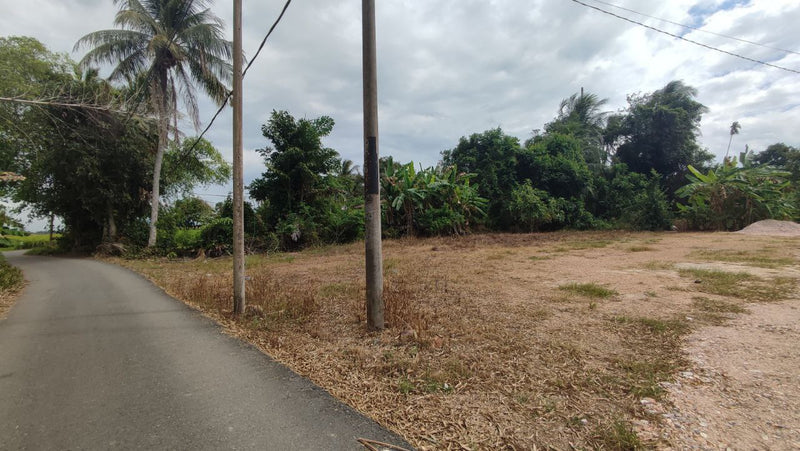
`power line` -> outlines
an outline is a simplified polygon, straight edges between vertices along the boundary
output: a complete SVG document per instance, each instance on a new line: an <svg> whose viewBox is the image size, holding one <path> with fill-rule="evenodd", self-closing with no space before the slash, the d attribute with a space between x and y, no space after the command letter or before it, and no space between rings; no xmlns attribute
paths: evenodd
<svg viewBox="0 0 800 451"><path fill-rule="evenodd" d="M592 5L587 4L579 0L570 0L572 1L586 7L599 11L603 13L620 19L643 27L690 43L715 51L742 59L759 64L775 68L789 72L800 74L800 71L766 62L741 55L705 44L659 29L611 12Z"/></svg>
<svg viewBox="0 0 800 451"><path fill-rule="evenodd" d="M243 77L245 76L249 69L257 58L264 47L268 39L282 19L292 0L287 0L281 12L262 41L255 55L248 63L243 72ZM209 130L215 121L227 105L228 102L232 96L232 91L229 91L223 102L207 126L193 144L187 153L191 153L203 137Z"/></svg>
<svg viewBox="0 0 800 451"><path fill-rule="evenodd" d="M643 13L627 8L600 0L591 0L598 3L618 9L633 13L641 16L653 19L681 27L725 38L730 39L749 44L762 47L787 53L796 54L800 55L800 52L795 51L772 46L732 36L723 34L684 24L661 18Z"/></svg>

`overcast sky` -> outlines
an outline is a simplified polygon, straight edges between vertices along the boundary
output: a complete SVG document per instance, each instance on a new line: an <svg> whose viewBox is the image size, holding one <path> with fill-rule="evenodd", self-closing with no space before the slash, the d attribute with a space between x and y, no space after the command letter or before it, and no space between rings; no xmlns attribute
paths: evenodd
<svg viewBox="0 0 800 451"><path fill-rule="evenodd" d="M442 150L454 147L460 137L499 126L522 141L555 117L560 101L583 88L607 100L609 112L625 107L627 94L650 92L677 78L698 89L698 99L711 110L703 117L701 145L721 158L728 143L730 123L739 120L742 132L735 137L732 152L741 152L746 144L759 151L775 141L800 146L800 74L761 65L684 42L566 0L377 0L379 88L380 153L404 162L412 160L425 166L436 164ZM245 80L245 183L260 175L264 165L255 150L267 144L259 129L273 109L285 109L297 117L333 116L337 126L325 143L358 164L362 164L361 3L356 0L295 0ZM697 32L591 0L583 2L720 49L800 72L800 3L796 0L667 0L607 0L612 4L652 16L700 28ZM86 33L111 27L116 8L112 0L0 0L0 34L34 36L54 51L69 52L77 61L83 53L71 53L74 43ZM244 0L244 51L251 56L282 7L284 0ZM218 119L208 137L231 160L231 109ZM231 38L232 1L217 0L211 9L226 22L226 35ZM201 121L206 124L216 109L206 99L201 106ZM229 187L209 187L197 191L224 195ZM767 45L757 46L722 37L718 33Z"/></svg>

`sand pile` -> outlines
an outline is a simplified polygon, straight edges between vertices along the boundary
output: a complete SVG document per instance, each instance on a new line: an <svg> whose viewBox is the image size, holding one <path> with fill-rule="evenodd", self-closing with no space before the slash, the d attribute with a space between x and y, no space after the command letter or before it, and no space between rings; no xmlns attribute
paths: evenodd
<svg viewBox="0 0 800 451"><path fill-rule="evenodd" d="M735 233L740 233L750 235L779 236L800 236L800 224L790 221L782 221L769 219L756 222Z"/></svg>

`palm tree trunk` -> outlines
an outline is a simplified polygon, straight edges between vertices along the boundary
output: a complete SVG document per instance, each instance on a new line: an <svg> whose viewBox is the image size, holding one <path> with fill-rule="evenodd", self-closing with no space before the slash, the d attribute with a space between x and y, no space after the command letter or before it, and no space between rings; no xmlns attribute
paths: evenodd
<svg viewBox="0 0 800 451"><path fill-rule="evenodd" d="M149 228L148 247L155 247L157 240L157 223L159 210L160 194L160 175L162 167L164 154L166 149L168 137L168 126L166 90L166 76L161 83L162 88L161 99L159 99L159 138L154 167L151 200L151 215Z"/></svg>
<svg viewBox="0 0 800 451"><path fill-rule="evenodd" d="M725 157L724 155L723 164L726 160L727 162L729 151L731 146L733 135L734 134L730 134L729 143L727 147Z"/></svg>

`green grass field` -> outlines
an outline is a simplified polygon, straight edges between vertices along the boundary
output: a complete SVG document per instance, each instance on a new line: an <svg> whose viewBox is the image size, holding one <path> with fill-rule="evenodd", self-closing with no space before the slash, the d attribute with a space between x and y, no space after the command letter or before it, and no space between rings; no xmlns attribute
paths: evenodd
<svg viewBox="0 0 800 451"><path fill-rule="evenodd" d="M21 249L30 249L49 245L49 234L31 234L33 235L23 236L5 235L0 238L0 251L5 251ZM54 240L61 235L55 234L53 236Z"/></svg>

